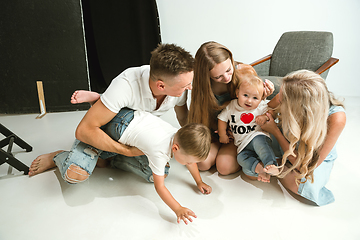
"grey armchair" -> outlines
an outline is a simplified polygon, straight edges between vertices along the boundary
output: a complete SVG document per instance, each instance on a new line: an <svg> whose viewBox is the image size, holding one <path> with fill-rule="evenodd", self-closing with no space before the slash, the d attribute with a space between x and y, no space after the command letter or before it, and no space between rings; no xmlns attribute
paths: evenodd
<svg viewBox="0 0 360 240"><path fill-rule="evenodd" d="M302 69L307 69L316 72L326 79L330 68L339 61L339 59L331 57L333 49L333 34L330 32L302 31L298 31L296 32L286 32L281 36L272 53L250 64L254 67L259 77L263 79L268 79L274 83L275 87L274 93L267 98L270 99L278 93L282 77L291 72Z"/></svg>

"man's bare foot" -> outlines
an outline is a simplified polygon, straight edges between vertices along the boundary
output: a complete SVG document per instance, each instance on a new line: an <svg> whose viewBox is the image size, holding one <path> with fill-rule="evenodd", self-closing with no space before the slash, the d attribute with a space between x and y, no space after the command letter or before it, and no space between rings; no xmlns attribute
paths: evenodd
<svg viewBox="0 0 360 240"><path fill-rule="evenodd" d="M56 165L53 160L54 157L59 153L63 151L64 150L60 150L58 151L46 154L41 155L36 158L32 163L29 169L29 173L28 174L29 176L33 176L43 172L52 168L56 167Z"/></svg>
<svg viewBox="0 0 360 240"><path fill-rule="evenodd" d="M100 97L100 96L98 93L90 91L82 90L76 90L71 97L71 103L73 104L77 104L87 102L91 104L91 105L95 103Z"/></svg>
<svg viewBox="0 0 360 240"><path fill-rule="evenodd" d="M267 174L274 175L278 175L280 172L278 168L274 165L269 165L267 166L263 169L265 173L266 172Z"/></svg>

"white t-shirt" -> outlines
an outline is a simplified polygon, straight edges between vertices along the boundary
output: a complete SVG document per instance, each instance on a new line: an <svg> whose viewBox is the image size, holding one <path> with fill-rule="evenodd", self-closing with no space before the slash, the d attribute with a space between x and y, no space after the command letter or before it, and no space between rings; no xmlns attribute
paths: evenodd
<svg viewBox="0 0 360 240"><path fill-rule="evenodd" d="M237 153L240 153L253 138L258 135L265 135L270 137L268 133L262 130L261 127L256 124L255 120L256 116L265 114L268 109L267 103L262 100L257 108L249 111L245 109L238 105L237 99L233 99L229 104L218 116L218 120L219 119L225 122L229 121L229 125L234 137L234 143L237 148Z"/></svg>
<svg viewBox="0 0 360 240"><path fill-rule="evenodd" d="M153 173L157 175L163 176L166 163L171 159L171 148L174 136L178 129L177 129L168 123L158 117L155 116L150 113L142 111L135 111L133 119L123 133L119 141L124 144L137 147L139 149L148 157L149 165Z"/></svg>
<svg viewBox="0 0 360 240"><path fill-rule="evenodd" d="M149 86L150 66L145 64L144 66L138 67L128 68L115 78L114 78L109 86L101 96L102 103L110 110L115 113L118 113L123 107L127 107L136 110L149 112L157 116L161 116L170 109L176 106L182 106L186 104L187 96L187 90L179 97L166 96L159 109L155 110L157 101L153 96Z"/></svg>

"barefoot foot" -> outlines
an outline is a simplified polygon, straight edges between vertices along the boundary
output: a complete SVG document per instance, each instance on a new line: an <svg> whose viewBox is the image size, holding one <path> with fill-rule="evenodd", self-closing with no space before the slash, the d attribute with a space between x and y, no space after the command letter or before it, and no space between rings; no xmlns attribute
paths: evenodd
<svg viewBox="0 0 360 240"><path fill-rule="evenodd" d="M100 95L98 93L89 91L82 90L78 90L74 92L71 98L71 103L73 104L77 104L87 102L91 104L94 104L100 97Z"/></svg>
<svg viewBox="0 0 360 240"><path fill-rule="evenodd" d="M32 163L29 169L29 173L28 174L29 176L33 176L43 172L49 169L56 167L56 165L53 160L53 158L59 153L63 151L62 150L58 151L41 155L36 158Z"/></svg>
<svg viewBox="0 0 360 240"><path fill-rule="evenodd" d="M264 182L266 183L270 183L270 175L265 172L262 172L258 173L258 181Z"/></svg>
<svg viewBox="0 0 360 240"><path fill-rule="evenodd" d="M260 162L259 162L256 167L255 169L255 173L259 174L258 175L257 180L262 182L269 183L270 181L270 175L268 174L264 171L264 167L262 163Z"/></svg>
<svg viewBox="0 0 360 240"><path fill-rule="evenodd" d="M278 175L280 171L279 170L275 165L269 165L267 166L263 169L265 173L266 172L267 174L274 175Z"/></svg>

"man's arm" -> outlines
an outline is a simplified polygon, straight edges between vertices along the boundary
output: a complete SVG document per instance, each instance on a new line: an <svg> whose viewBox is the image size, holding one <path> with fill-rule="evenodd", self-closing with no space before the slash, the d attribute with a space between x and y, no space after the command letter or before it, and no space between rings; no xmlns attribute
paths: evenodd
<svg viewBox="0 0 360 240"><path fill-rule="evenodd" d="M77 127L75 135L77 139L94 147L105 151L112 152L129 156L135 156L144 155L141 151L136 148L125 145L115 141L99 128L109 122L116 114L109 110L100 100L95 103L88 111L83 118Z"/></svg>
<svg viewBox="0 0 360 240"><path fill-rule="evenodd" d="M178 122L179 122L180 126L184 126L187 122L188 112L187 104L182 105L184 106L175 106L174 108Z"/></svg>

